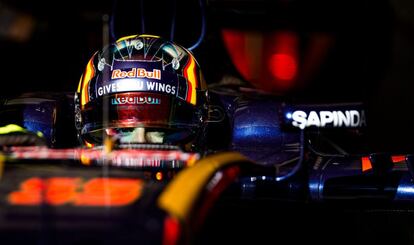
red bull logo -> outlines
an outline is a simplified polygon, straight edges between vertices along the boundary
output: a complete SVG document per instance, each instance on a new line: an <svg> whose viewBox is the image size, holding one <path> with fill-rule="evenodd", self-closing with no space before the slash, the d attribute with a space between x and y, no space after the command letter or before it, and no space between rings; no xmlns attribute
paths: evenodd
<svg viewBox="0 0 414 245"><path fill-rule="evenodd" d="M122 97L113 98L110 103L113 105L117 105L136 104L161 104L161 99L152 97L150 96L135 96L131 97L129 96L126 96Z"/></svg>
<svg viewBox="0 0 414 245"><path fill-rule="evenodd" d="M151 72L143 68L132 68L131 70L127 71L123 71L119 69L116 69L112 71L111 79L115 79L132 78L145 78L161 80L161 72L159 69L155 69Z"/></svg>

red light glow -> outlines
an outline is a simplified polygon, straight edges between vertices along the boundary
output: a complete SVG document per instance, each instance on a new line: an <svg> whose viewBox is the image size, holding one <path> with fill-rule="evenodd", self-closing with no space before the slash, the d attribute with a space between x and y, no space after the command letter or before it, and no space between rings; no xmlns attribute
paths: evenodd
<svg viewBox="0 0 414 245"><path fill-rule="evenodd" d="M64 177L55 177L46 179L42 179L37 177L33 177L22 182L19 190L13 192L8 195L8 202L13 205L38 206L36 205L47 204L53 206L69 205L84 206L122 206L130 204L137 200L141 196L142 180L134 179L108 178L96 178L83 182L82 178Z"/></svg>
<svg viewBox="0 0 414 245"><path fill-rule="evenodd" d="M291 56L292 55L284 54L274 54L270 57L269 66L272 75L277 79L282 80L290 80L294 79L297 73L297 66L296 59Z"/></svg>
<svg viewBox="0 0 414 245"><path fill-rule="evenodd" d="M361 158L362 164L362 170L363 172L372 169L372 165L370 160L369 157L363 157ZM394 155L396 156L391 156L391 159L393 163L401 163L405 162L405 156L401 155Z"/></svg>
<svg viewBox="0 0 414 245"><path fill-rule="evenodd" d="M166 217L164 221L163 243L161 244L166 245L174 245L178 244L178 240L181 232L180 225L179 221L177 219L170 217Z"/></svg>
<svg viewBox="0 0 414 245"><path fill-rule="evenodd" d="M395 155L397 156L392 156L392 162L394 163L405 162L405 156L399 155Z"/></svg>
<svg viewBox="0 0 414 245"><path fill-rule="evenodd" d="M363 172L368 170L372 169L372 165L370 160L369 157L363 157L361 158L362 164L362 170Z"/></svg>
<svg viewBox="0 0 414 245"><path fill-rule="evenodd" d="M275 92L279 93L288 91L296 87L299 67L299 55L298 51L299 43L299 38L297 33L289 31L278 31L267 33L250 31L230 30L222 30L222 35L225 46L234 65L242 77L256 87L269 92Z"/></svg>
<svg viewBox="0 0 414 245"><path fill-rule="evenodd" d="M235 30L222 30L223 41L226 46L226 48L229 53L234 65L241 74L246 80L251 80L251 73L249 65L249 59L248 55L246 51L246 45L245 43L246 35L244 32Z"/></svg>

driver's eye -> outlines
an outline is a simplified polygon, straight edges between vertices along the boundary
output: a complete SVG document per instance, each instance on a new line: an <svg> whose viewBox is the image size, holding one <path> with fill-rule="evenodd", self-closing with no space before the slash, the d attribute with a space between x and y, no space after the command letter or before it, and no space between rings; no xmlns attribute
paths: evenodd
<svg viewBox="0 0 414 245"><path fill-rule="evenodd" d="M122 134L126 134L131 133L136 129L132 128L121 128L123 129L119 129L118 132L118 133Z"/></svg>
<svg viewBox="0 0 414 245"><path fill-rule="evenodd" d="M110 128L109 129L105 129L106 134L110 136L123 135L128 134L134 131L134 128L122 128L118 129Z"/></svg>
<svg viewBox="0 0 414 245"><path fill-rule="evenodd" d="M146 133L146 138L147 142L152 143L164 143L165 132L155 131L151 131Z"/></svg>

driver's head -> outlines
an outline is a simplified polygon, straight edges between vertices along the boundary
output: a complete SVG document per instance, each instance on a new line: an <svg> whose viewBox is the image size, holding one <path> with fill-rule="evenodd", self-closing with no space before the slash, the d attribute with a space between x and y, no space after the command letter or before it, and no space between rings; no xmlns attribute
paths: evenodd
<svg viewBox="0 0 414 245"><path fill-rule="evenodd" d="M181 146L187 150L197 150L205 130L207 111L207 96L206 85L197 61L189 51L181 46L156 36L146 35L137 35L122 38L106 47L101 51L95 53L89 61L80 81L75 98L76 110L76 125L80 141L84 144L100 145L105 137L110 137L123 145L138 147L142 144L164 144Z"/></svg>

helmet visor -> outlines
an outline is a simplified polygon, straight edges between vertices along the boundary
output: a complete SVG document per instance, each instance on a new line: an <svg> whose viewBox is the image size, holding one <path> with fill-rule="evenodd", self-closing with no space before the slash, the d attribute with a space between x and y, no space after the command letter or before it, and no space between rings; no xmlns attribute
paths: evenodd
<svg viewBox="0 0 414 245"><path fill-rule="evenodd" d="M199 127L201 120L198 108L175 97L166 95L146 92L132 92L128 93L123 93L106 96L90 104L85 108L83 116L85 123L82 129L82 135L92 137L93 143L101 143L104 135L116 136L122 142L145 143L170 143L187 138ZM145 132L140 131L140 128L144 128Z"/></svg>

